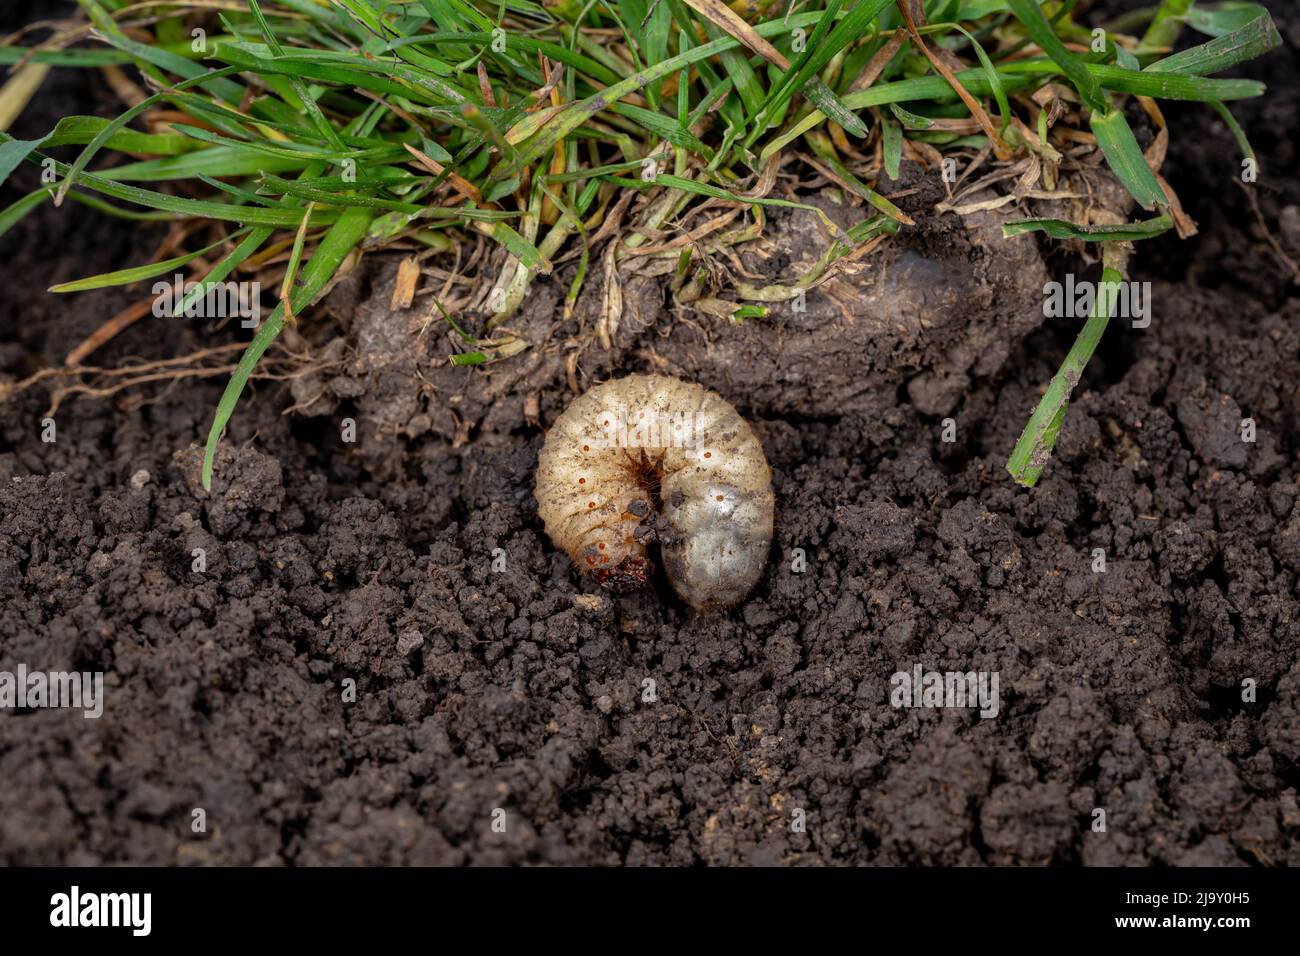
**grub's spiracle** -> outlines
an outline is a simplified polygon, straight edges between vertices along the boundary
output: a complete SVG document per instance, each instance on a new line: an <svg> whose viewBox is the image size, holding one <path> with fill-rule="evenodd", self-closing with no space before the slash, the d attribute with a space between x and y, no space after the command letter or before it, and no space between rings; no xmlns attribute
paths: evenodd
<svg viewBox="0 0 1300 956"><path fill-rule="evenodd" d="M735 605L747 595L764 570L773 531L774 500L770 468L753 430L727 401L702 387L666 376L633 375L598 385L574 401L555 422L540 453L535 493L548 536L581 568L606 587L619 592L643 585L654 570L646 548L657 540L666 575L680 597L696 609L707 610Z"/></svg>

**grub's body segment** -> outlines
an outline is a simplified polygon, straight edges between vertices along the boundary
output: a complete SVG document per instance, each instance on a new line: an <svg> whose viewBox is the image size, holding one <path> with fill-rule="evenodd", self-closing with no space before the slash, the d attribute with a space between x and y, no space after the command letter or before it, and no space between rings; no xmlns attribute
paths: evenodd
<svg viewBox="0 0 1300 956"><path fill-rule="evenodd" d="M702 387L665 376L633 375L597 386L575 400L556 421L539 456L536 496L548 536L581 568L615 591L643 585L654 570L646 546L658 539L667 578L679 595L694 608L710 609L738 604L756 583L765 566L773 530L774 499L770 468L751 428L728 402Z"/></svg>

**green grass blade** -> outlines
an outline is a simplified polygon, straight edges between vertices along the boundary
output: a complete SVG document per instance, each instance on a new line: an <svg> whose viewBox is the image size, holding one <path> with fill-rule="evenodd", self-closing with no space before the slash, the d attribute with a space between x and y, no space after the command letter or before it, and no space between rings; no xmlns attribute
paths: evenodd
<svg viewBox="0 0 1300 956"><path fill-rule="evenodd" d="M1090 118L1090 126L1111 169L1137 202L1145 209L1150 210L1168 203L1159 183L1146 161L1142 151L1122 111L1113 107L1107 113L1093 112Z"/></svg>
<svg viewBox="0 0 1300 956"><path fill-rule="evenodd" d="M365 236L374 215L373 211L360 207L350 207L343 212L319 244L302 272L301 281L289 300L295 314L304 311L337 270L345 258ZM222 434L257 363L283 328L285 307L281 303L259 329L241 358L219 402L207 440L202 468L202 482L205 489L210 489L216 450Z"/></svg>
<svg viewBox="0 0 1300 956"><path fill-rule="evenodd" d="M1106 112L1108 106L1100 85L1084 64L1082 60L1068 50L1059 38L1035 0L1008 0L1009 7L1034 41L1052 61L1056 63L1078 91L1085 104L1095 112Z"/></svg>
<svg viewBox="0 0 1300 956"><path fill-rule="evenodd" d="M1216 102L1211 104L1218 113L1225 123L1236 141L1244 159L1254 160L1256 155L1245 132L1228 109L1223 103Z"/></svg>
<svg viewBox="0 0 1300 956"><path fill-rule="evenodd" d="M1184 14L1182 18L1186 25L1199 32L1214 37L1225 35L1241 28L1262 15L1268 15L1268 10L1257 3L1230 1L1210 6L1198 7L1194 6Z"/></svg>
<svg viewBox="0 0 1300 956"><path fill-rule="evenodd" d="M836 53L861 35L861 31L882 9L890 4L893 0L859 0L838 27L833 26L842 0L831 0L811 35L807 37L805 50L790 65L778 83L773 85L756 118L754 136L766 127L771 119L809 79L824 67Z"/></svg>
<svg viewBox="0 0 1300 956"><path fill-rule="evenodd" d="M128 285L143 280L168 273L211 251L225 243L228 239L224 238L198 250L157 262L115 271L55 285L47 291L55 293L67 293L88 291L103 288ZM233 234L230 239L243 234L244 229Z"/></svg>
<svg viewBox="0 0 1300 956"><path fill-rule="evenodd" d="M149 134L130 129L116 129L103 145L104 148L126 153L140 153L164 156L178 155L201 147L188 138L172 134ZM102 117L92 116L70 116L61 119L50 134L44 139L42 148L69 145L84 145L95 139L103 128L113 122Z"/></svg>
<svg viewBox="0 0 1300 956"><path fill-rule="evenodd" d="M174 316L182 316L190 306L206 296L217 284L223 282L228 275L251 255L258 250L273 233L272 229L265 227L259 227L250 230L243 240L225 257L192 289L183 295L173 311Z"/></svg>
<svg viewBox="0 0 1300 956"><path fill-rule="evenodd" d="M1007 463L1007 469L1016 482L1026 487L1034 487L1053 452L1068 407L1070 397L1098 344L1113 313L1114 299L1104 291L1123 281L1125 276L1111 268L1104 268L1091 314L1025 427Z"/></svg>
<svg viewBox="0 0 1300 956"><path fill-rule="evenodd" d="M1264 85L1258 81L1234 79L1211 79L1183 74L1133 70L1106 64L1089 64L1088 69L1105 89L1117 92L1149 96L1156 98L1187 101L1210 102L1247 98L1262 95L1265 91Z"/></svg>
<svg viewBox="0 0 1300 956"><path fill-rule="evenodd" d="M902 153L902 130L899 124L891 120L882 118L881 123L883 162L886 173L890 179L895 180L899 179Z"/></svg>
<svg viewBox="0 0 1300 956"><path fill-rule="evenodd" d="M296 227L300 218L291 211L243 206L172 196L115 182L90 173L82 173L81 184L85 187L108 196L148 208L188 216L234 222L249 225ZM339 217L335 210L324 210L317 213L317 223L332 222ZM53 168L64 174L70 167L56 161Z"/></svg>
<svg viewBox="0 0 1300 956"><path fill-rule="evenodd" d="M1172 219L1167 213L1146 221L1112 226L1083 226L1063 220L1047 218L1034 218L1006 221L1002 227L1004 239L1033 232L1042 232L1057 239L1097 242L1146 239L1164 233L1172 227Z"/></svg>
<svg viewBox="0 0 1300 956"><path fill-rule="evenodd" d="M1162 0L1142 40L1142 47L1172 47L1180 32L1185 16L1193 5L1194 0Z"/></svg>
<svg viewBox="0 0 1300 956"><path fill-rule="evenodd" d="M0 186L4 183L12 172L16 168L30 155L42 147L46 139L30 140L17 140L4 133L0 132L0 161Z"/></svg>
<svg viewBox="0 0 1300 956"><path fill-rule="evenodd" d="M301 105L318 129L336 150L343 151L345 148L333 126L321 111L313 96L299 77L290 75L289 81ZM266 20L258 0L248 0L250 8L268 44L277 57L285 53Z"/></svg>
<svg viewBox="0 0 1300 956"><path fill-rule="evenodd" d="M1242 27L1197 46L1165 58L1149 65L1144 72L1151 73L1175 73L1199 76L1218 72L1276 49L1282 42L1271 16L1260 7L1261 13Z"/></svg>
<svg viewBox="0 0 1300 956"><path fill-rule="evenodd" d="M153 107L170 95L168 90L148 97L125 111L105 125L84 148L72 165L61 183L54 200L56 206L61 204L69 189L97 152L109 142L115 133L122 129L130 121ZM201 80L194 78L178 84L175 90L182 90L198 84ZM228 67L209 75L214 76L224 76L235 72L235 67Z"/></svg>
<svg viewBox="0 0 1300 956"><path fill-rule="evenodd" d="M34 209L47 199L52 199L51 188L43 187L28 194L0 211L0 236L4 235Z"/></svg>
<svg viewBox="0 0 1300 956"><path fill-rule="evenodd" d="M95 0L78 0L100 32L105 42L121 50L138 63L153 67L152 75L160 79L162 70L186 79L207 77L208 70L182 55L170 52L162 47L138 42L129 38ZM214 95L232 104L238 103L244 89L241 85L227 78L205 79L200 85Z"/></svg>
<svg viewBox="0 0 1300 956"><path fill-rule="evenodd" d="M535 246L504 222L479 222L474 223L477 229L503 246L514 256L531 269L544 274L549 274L552 270L552 264L539 251Z"/></svg>

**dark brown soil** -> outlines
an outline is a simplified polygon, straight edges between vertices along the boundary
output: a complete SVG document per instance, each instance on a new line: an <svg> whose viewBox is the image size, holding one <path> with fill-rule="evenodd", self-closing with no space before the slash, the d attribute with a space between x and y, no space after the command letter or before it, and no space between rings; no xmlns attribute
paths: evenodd
<svg viewBox="0 0 1300 956"><path fill-rule="evenodd" d="M1208 109L1168 108L1174 134L1166 173L1202 234L1142 244L1134 277L1154 282L1154 323L1143 331L1114 322L1071 407L1056 456L1035 491L1018 490L1002 468L1027 416L1077 331L1074 320L1041 320L1041 282L1083 268L1068 251L932 215L841 280L852 296L811 293L806 314L783 310L740 327L671 306L662 279L634 279L614 350L588 349L578 368L583 387L613 370L675 372L719 391L754 422L775 471L779 521L769 570L749 600L729 614L698 618L660 588L614 598L581 580L541 531L530 486L544 427L571 397L558 344L592 319L588 301L567 326L557 316L564 284L540 283L514 328L538 346L489 370L446 367L440 337L408 350L407 318L386 311L392 264L376 257L329 302L354 352L318 383L326 398L288 417L289 388L263 382L244 399L223 447L211 495L197 483L197 465L221 379L63 405L53 445L39 438L48 395L33 389L0 406L0 668L106 670L108 699L98 722L59 710L0 712L0 862L19 863L1300 864L1300 296L1265 233L1300 258L1300 186L1295 179L1300 17L1273 3L1287 47L1243 72L1270 81L1268 98L1235 109L1261 156L1258 219L1235 182L1239 159L1230 136ZM0 374L11 380L53 363L128 300L121 292L55 298L47 285L144 260L161 234L68 208L42 211L1 241ZM1000 714L892 709L889 675L918 665L999 673ZM147 318L95 357L100 364L176 355L237 338L239 331ZM826 242L810 215L777 216L745 267L787 281ZM57 70L16 135L38 135L60 114L112 109L97 77ZM358 419L358 443L340 441L340 419ZM1244 417L1259 427L1254 446L1239 441ZM193 809L206 810L208 832L191 832ZM942 417L955 419L956 442L941 441ZM206 572L191 572L193 549L207 552ZM1107 573L1092 572L1095 548L1106 550ZM792 572L794 548L806 552L807 572ZM1256 703L1241 702L1245 679L1258 685Z"/></svg>

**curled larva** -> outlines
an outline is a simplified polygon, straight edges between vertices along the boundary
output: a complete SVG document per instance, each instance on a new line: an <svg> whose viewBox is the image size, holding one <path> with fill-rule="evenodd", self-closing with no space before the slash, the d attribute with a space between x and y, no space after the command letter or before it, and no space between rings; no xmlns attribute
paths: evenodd
<svg viewBox="0 0 1300 956"><path fill-rule="evenodd" d="M616 592L642 586L654 570L646 548L657 540L666 576L681 598L696 609L707 610L736 604L746 596L763 572L773 531L774 500L770 469L755 433L727 401L700 386L661 375L632 375L596 386L570 404L553 425L540 452L535 492L541 516L550 539L602 585Z"/></svg>

